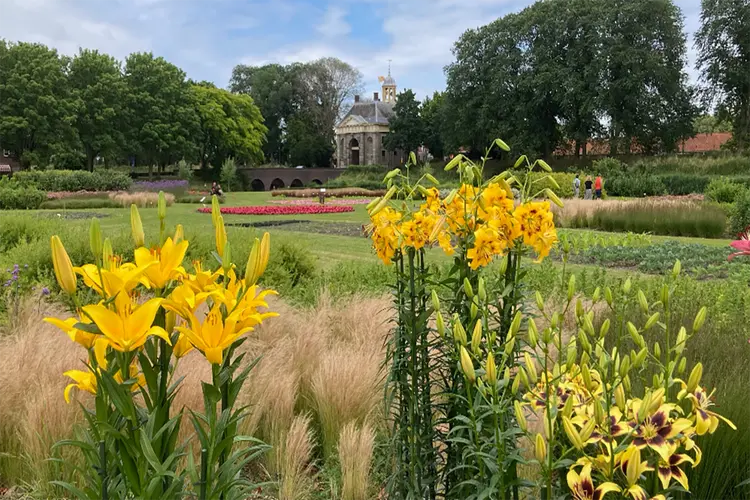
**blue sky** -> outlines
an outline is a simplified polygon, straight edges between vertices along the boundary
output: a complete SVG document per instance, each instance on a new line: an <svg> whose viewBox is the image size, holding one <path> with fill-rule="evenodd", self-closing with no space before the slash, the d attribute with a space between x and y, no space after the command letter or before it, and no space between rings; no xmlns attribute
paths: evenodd
<svg viewBox="0 0 750 500"><path fill-rule="evenodd" d="M401 89L412 88L420 97L445 87L443 67L452 61L451 47L463 30L483 25L507 13L519 10L533 2L517 0L0 0L0 38L41 42L72 56L80 47L95 48L121 58L134 51L152 51L183 68L192 79L211 81L226 88L233 66L239 64L288 63L335 55L362 70L368 93L378 89L377 76L387 73L388 59L392 60L392 73ZM675 0L683 11L687 31L690 35L690 72L694 77L692 35L699 23L700 0Z"/></svg>

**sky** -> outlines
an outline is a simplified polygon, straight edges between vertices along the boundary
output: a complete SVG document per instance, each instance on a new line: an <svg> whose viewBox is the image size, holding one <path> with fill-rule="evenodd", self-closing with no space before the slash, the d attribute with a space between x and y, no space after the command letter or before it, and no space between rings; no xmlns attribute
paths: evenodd
<svg viewBox="0 0 750 500"><path fill-rule="evenodd" d="M484 25L508 13L520 10L534 2L527 0L0 0L0 37L12 41L41 42L67 55L74 55L80 47L98 49L122 60L131 52L150 51L181 67L191 79L210 81L227 88L232 69L237 64L259 65L272 62L282 63L305 62L328 56L338 57L362 71L367 94L379 90L378 76L387 74L390 59L392 73L400 90L411 87L420 98L445 88L444 67L454 59L450 49L464 30ZM689 74L695 79L692 36L699 24L700 0L676 0L684 15L689 47Z"/></svg>

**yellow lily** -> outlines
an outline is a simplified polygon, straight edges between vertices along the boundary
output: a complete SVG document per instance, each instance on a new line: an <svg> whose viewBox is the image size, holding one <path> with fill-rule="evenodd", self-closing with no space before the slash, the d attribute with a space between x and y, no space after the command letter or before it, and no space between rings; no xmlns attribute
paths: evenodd
<svg viewBox="0 0 750 500"><path fill-rule="evenodd" d="M621 488L613 482L605 482L595 488L591 475L591 465L586 464L579 475L572 467L567 474L567 482L572 494L573 500L601 500L608 492L620 492Z"/></svg>
<svg viewBox="0 0 750 500"><path fill-rule="evenodd" d="M245 273L245 281L248 286L255 285L264 272L267 266L270 252L270 235L267 231L263 236L261 242L256 238L252 249L247 261Z"/></svg>
<svg viewBox="0 0 750 500"><path fill-rule="evenodd" d="M187 284L183 284L176 287L162 305L166 310L171 311L184 318L189 320L198 307L206 301L208 297L219 294L219 291L202 292L196 293L193 287Z"/></svg>
<svg viewBox="0 0 750 500"><path fill-rule="evenodd" d="M143 275L148 268L156 264L156 261L142 266L137 266L131 263L127 263L120 265L113 260L109 264L105 263L105 267L101 268L101 276L96 265L88 264L73 269L77 274L81 275L86 285L102 296L111 297L116 295L122 291L129 293L139 284L144 283Z"/></svg>
<svg viewBox="0 0 750 500"><path fill-rule="evenodd" d="M55 234L50 240L54 272L58 283L65 292L71 295L75 294L77 285L75 275L71 261L59 237Z"/></svg>
<svg viewBox="0 0 750 500"><path fill-rule="evenodd" d="M70 403L70 393L72 389L76 388L90 393L95 395L97 391L97 380L95 375L91 371L71 370L64 372L64 376L71 378L75 382L66 386L64 393L65 402Z"/></svg>
<svg viewBox="0 0 750 500"><path fill-rule="evenodd" d="M174 355L177 359L181 358L191 351L192 351L194 347L191 343L187 335L181 333L178 340L175 344L173 350Z"/></svg>
<svg viewBox="0 0 750 500"><path fill-rule="evenodd" d="M101 304L85 306L83 310L95 323L114 349L123 352L131 352L143 346L149 336L157 336L170 343L169 336L163 328L156 326L152 326L154 319L163 300L159 298L152 299L139 306L134 304L129 296L119 293L114 302L116 311L111 310Z"/></svg>
<svg viewBox="0 0 750 500"><path fill-rule="evenodd" d="M214 272L207 270L203 270L200 261L194 261L193 264L194 270L194 274L187 274L187 279L183 282L191 287L196 293L212 290L212 289L216 288L216 283L218 279L222 274L220 271Z"/></svg>
<svg viewBox="0 0 750 500"><path fill-rule="evenodd" d="M84 316L79 319L74 317L69 318L65 320L61 320L53 317L44 318L44 321L57 327L67 334L71 340L81 345L87 349L91 349L98 338L102 338L100 335L91 333L86 331L75 328L76 323L90 323L90 319Z"/></svg>
<svg viewBox="0 0 750 500"><path fill-rule="evenodd" d="M131 231L134 242L136 248L143 246L145 241L145 236L141 219L137 206L135 204L131 204Z"/></svg>
<svg viewBox="0 0 750 500"><path fill-rule="evenodd" d="M179 326L175 328L182 334L185 335L193 346L202 352L211 364L221 364L223 360L223 351L230 347L239 337L250 330L250 328L237 328L238 315L234 314L223 320L220 305L216 304L210 311L202 324L194 314L191 318L191 324L190 328Z"/></svg>
<svg viewBox="0 0 750 500"><path fill-rule="evenodd" d="M175 245L170 236L165 242L163 246L159 249L154 249L150 250L144 247L136 248L135 255L135 260L138 267L145 267L144 275L149 281L152 287L159 289L165 288L169 281L176 279L185 275L185 271L182 264L189 243L185 240ZM158 263L158 265L150 265L148 264Z"/></svg>

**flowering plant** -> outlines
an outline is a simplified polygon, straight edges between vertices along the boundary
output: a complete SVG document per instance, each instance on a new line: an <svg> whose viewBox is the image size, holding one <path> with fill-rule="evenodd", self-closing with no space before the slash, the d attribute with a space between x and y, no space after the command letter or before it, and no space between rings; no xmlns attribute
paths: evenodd
<svg viewBox="0 0 750 500"><path fill-rule="evenodd" d="M296 205L272 206L271 205L261 206L221 207L221 214L242 215L286 215L309 214L319 214L338 213L353 212L354 208L349 205L329 205L309 204ZM206 208L197 209L202 213L210 213L212 209Z"/></svg>
<svg viewBox="0 0 750 500"><path fill-rule="evenodd" d="M183 496L188 475L196 487L198 498L242 498L249 485L238 477L243 467L265 448L262 444L236 434L244 413L235 407L237 396L250 368L240 369L243 355L234 356L245 335L275 313L265 311L270 290L260 291L256 284L268 262L270 242L268 234L255 242L242 277L238 275L216 199L213 213L218 269L205 268L200 262L193 262L193 273L182 265L189 244L179 224L172 236L165 233L166 199L160 192L158 208L160 231L158 244L148 247L137 207L131 206L131 226L135 249L130 262L113 253L109 239L102 240L98 220L92 220L90 240L93 262L74 268L58 236L51 239L54 270L59 285L77 304L76 315L66 320L46 318L87 351L85 367L64 373L72 380L63 394L69 402L74 389L94 394L94 408L85 410L88 427L73 444L81 449L90 467L82 490L70 484L60 484L79 498L173 498ZM175 366L192 349L199 351L212 366L213 381L203 383L205 414L191 413L191 420L201 445L199 469L189 453L186 467L180 459L187 454L186 445L176 443L184 412L172 409L172 403L181 383L173 378ZM79 283L98 296L98 303L82 305L79 293Z"/></svg>

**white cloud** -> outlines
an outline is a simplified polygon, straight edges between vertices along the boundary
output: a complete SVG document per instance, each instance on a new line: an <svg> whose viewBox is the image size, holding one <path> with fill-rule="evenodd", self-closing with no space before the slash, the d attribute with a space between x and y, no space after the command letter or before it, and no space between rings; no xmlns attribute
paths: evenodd
<svg viewBox="0 0 750 500"><path fill-rule="evenodd" d="M329 5L320 24L316 25L316 30L325 37L332 38L343 37L347 35L351 32L351 27L346 20L347 12L342 7L334 5Z"/></svg>

